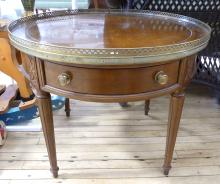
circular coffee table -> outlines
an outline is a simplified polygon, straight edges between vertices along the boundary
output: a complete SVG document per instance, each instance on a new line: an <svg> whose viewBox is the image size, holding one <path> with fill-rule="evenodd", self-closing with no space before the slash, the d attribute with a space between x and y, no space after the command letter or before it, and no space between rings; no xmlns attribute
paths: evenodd
<svg viewBox="0 0 220 184"><path fill-rule="evenodd" d="M23 65L34 89L37 98L40 115L51 166L51 170L54 177L58 177L58 170L55 145L53 120L51 106L50 93L56 94L70 98L88 101L99 102L125 102L130 101L147 100L159 96L170 94L171 96L166 146L165 157L163 168L167 176L171 167L171 162L184 100L184 90L192 78L195 70L195 62L196 54L206 46L209 40L211 31L209 26L197 20L184 16L167 13L146 11L74 10L64 11L52 12L30 16L15 21L10 24L8 28L10 40L12 45L23 53L24 57Z"/></svg>

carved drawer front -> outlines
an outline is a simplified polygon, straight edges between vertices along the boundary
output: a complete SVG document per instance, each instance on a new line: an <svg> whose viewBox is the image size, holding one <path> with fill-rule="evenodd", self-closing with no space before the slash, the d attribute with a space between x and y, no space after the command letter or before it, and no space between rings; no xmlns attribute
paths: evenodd
<svg viewBox="0 0 220 184"><path fill-rule="evenodd" d="M110 95L130 94L134 94L157 90L163 89L171 86L177 83L178 74L179 66L179 61L174 61L166 64L155 66L151 66L131 68L86 68L67 65L63 65L45 61L45 83L49 86L55 88L61 89L67 91L89 94Z"/></svg>

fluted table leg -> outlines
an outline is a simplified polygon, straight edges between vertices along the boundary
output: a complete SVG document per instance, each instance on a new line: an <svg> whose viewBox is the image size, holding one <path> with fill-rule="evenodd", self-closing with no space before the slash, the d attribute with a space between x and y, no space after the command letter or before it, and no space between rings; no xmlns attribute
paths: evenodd
<svg viewBox="0 0 220 184"><path fill-rule="evenodd" d="M174 148L176 140L178 130L183 107L184 101L184 94L177 94L175 93L171 95L170 107L168 124L167 133L166 147L164 164L163 166L164 174L167 175L169 174L169 170L171 169L171 163L173 155Z"/></svg>
<svg viewBox="0 0 220 184"><path fill-rule="evenodd" d="M53 119L52 110L51 97L49 93L44 92L40 92L40 93L41 94L36 96L39 110L42 126L46 144L49 158L51 169L51 171L54 177L56 178L58 175L58 171L59 169L57 165L56 150L55 142L54 131Z"/></svg>

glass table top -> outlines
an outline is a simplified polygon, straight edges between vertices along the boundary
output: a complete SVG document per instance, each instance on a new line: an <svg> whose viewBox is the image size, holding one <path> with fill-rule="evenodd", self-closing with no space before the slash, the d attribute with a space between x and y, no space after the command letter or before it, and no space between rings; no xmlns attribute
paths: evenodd
<svg viewBox="0 0 220 184"><path fill-rule="evenodd" d="M116 11L102 10L98 11L92 10L72 10L68 11L60 11L51 13L41 14L26 18L20 19L12 23L9 27L9 29L11 40L17 44L27 45L31 49L37 49L38 51L46 49L45 52L54 52L53 54L63 53L67 52L69 55L80 56L104 56L109 57L166 55L178 52L186 52L206 45L210 36L210 27L200 21L179 15L160 12L153 12L147 11L143 12L137 11L124 11L114 10Z"/></svg>
<svg viewBox="0 0 220 184"><path fill-rule="evenodd" d="M183 20L169 19L160 15L148 14L142 16L123 13L124 14L112 14L98 13L88 14L75 15L69 15L55 18L53 17L40 20L32 20L24 23L14 29L13 30L13 36L29 41L33 41L42 44L58 46L81 48L96 48L100 49L105 48L127 48L150 47L161 46L185 43L193 40L198 39L207 34L207 30L203 29L193 22Z"/></svg>

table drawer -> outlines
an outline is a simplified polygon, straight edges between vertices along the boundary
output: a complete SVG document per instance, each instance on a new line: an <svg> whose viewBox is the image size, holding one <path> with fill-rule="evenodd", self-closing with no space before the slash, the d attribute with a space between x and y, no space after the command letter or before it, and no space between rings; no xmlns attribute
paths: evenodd
<svg viewBox="0 0 220 184"><path fill-rule="evenodd" d="M47 62L45 61L44 65L45 69L45 81L46 85L63 90L87 94L107 95L134 94L157 90L165 88L177 83L178 74L179 66L179 61L174 61L166 64L155 66L146 67L126 68L87 68L56 64L57 63ZM163 75L158 77L158 74ZM166 81L166 77L169 79Z"/></svg>

